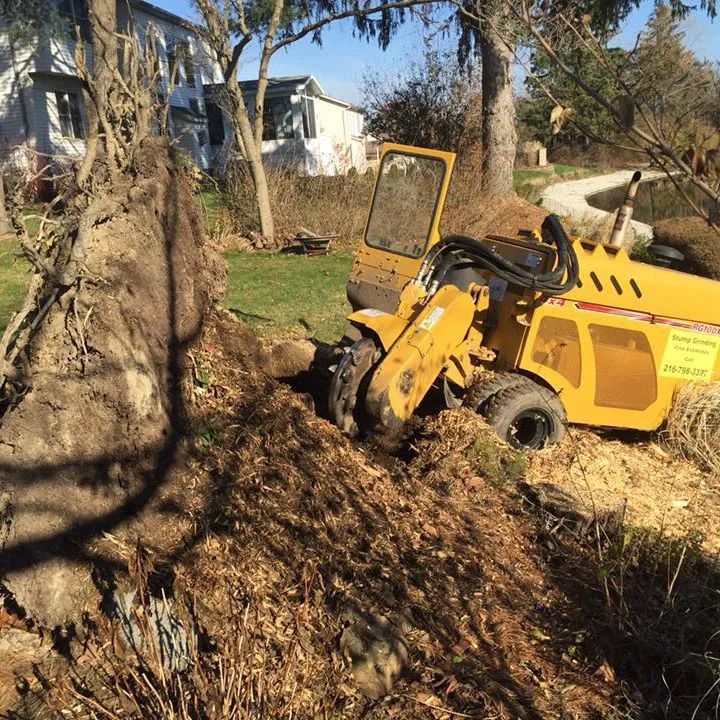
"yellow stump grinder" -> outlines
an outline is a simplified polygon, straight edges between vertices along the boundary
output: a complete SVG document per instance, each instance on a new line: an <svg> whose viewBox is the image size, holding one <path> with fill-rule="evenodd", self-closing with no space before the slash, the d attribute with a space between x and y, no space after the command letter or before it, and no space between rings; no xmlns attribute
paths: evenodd
<svg viewBox="0 0 720 720"><path fill-rule="evenodd" d="M519 448L538 449L563 437L567 423L654 431L664 422L679 383L711 381L720 377L720 282L631 260L623 248L568 237L557 217L549 215L540 229L513 238L490 235L480 240L461 236L440 237L439 224L455 159L454 154L396 145L384 145L365 236L357 252L346 292L352 306L348 345L334 373L330 389L329 412L340 428L351 436L368 429L395 430L408 420L432 387L442 390L449 407L462 403L481 413L505 441Z"/></svg>

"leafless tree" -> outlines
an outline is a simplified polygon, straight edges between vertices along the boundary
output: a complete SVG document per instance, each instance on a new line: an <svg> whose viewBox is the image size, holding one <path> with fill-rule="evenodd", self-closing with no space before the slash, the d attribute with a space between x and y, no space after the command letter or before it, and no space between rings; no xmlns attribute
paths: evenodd
<svg viewBox="0 0 720 720"><path fill-rule="evenodd" d="M438 0L398 0L391 2L374 2L362 0L327 1L308 3L295 0L271 0L267 2L247 2L243 0L194 0L204 20L206 38L214 56L220 65L234 127L235 144L248 164L253 180L261 232L267 239L274 239L274 224L271 210L267 179L262 157L264 109L270 63L275 53L308 36L319 39L322 30L330 24L346 19L354 19L360 31L372 34L377 30L369 24L371 16L381 16L381 23L392 23L391 13L404 11L416 5L428 5ZM242 89L237 78L238 67L244 53L254 41L261 46L253 108L249 108Z"/></svg>
<svg viewBox="0 0 720 720"><path fill-rule="evenodd" d="M6 207L4 185L2 173L0 171L0 239L9 232L10 228Z"/></svg>

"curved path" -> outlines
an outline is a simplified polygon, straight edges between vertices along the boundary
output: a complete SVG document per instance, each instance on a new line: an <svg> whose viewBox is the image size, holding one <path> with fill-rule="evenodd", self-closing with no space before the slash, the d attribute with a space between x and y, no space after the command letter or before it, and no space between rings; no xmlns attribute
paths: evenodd
<svg viewBox="0 0 720 720"><path fill-rule="evenodd" d="M634 170L624 170L602 175L550 185L543 192L540 205L561 216L570 216L576 219L600 223L607 221L613 213L595 208L588 203L587 198L597 193L627 185L632 177ZM635 240L651 241L653 237L653 227L648 224L633 220L630 225L635 234L626 238L625 245L632 245ZM661 171L643 171L641 183L665 177L665 173Z"/></svg>

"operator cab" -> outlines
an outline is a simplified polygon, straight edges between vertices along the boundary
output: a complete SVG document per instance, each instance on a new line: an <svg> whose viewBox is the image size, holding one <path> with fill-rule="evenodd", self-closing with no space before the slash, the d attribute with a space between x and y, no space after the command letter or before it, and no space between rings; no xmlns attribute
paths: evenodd
<svg viewBox="0 0 720 720"><path fill-rule="evenodd" d="M354 310L372 308L385 312L393 312L397 305L402 287L415 277L429 248L440 239L439 224L450 181L455 158L455 154L396 145L386 145L378 172L378 176L364 238L360 245L347 287L348 298Z"/></svg>

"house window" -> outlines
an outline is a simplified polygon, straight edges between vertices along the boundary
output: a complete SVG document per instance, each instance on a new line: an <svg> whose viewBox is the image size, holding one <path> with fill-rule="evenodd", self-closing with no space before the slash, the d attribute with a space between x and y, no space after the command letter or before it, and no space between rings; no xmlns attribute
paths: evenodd
<svg viewBox="0 0 720 720"><path fill-rule="evenodd" d="M196 87L196 71L194 59L192 55L189 42L185 40L172 40L168 42L166 55L171 79L177 85L181 85L180 78L180 65L182 64L185 76L185 82L188 87Z"/></svg>
<svg viewBox="0 0 720 720"><path fill-rule="evenodd" d="M223 118L221 109L217 103L212 101L206 101L206 112L208 120L209 138L211 146L219 146L223 145L225 138L225 134Z"/></svg>
<svg viewBox="0 0 720 720"><path fill-rule="evenodd" d="M153 68L154 80L157 82L161 82L163 79L163 69L162 64L160 61L159 49L159 45L156 43L156 54L153 61Z"/></svg>
<svg viewBox="0 0 720 720"><path fill-rule="evenodd" d="M196 87L196 76L195 78L196 71L194 59L191 50L189 42L183 40L181 46L185 75L187 86L192 87Z"/></svg>
<svg viewBox="0 0 720 720"><path fill-rule="evenodd" d="M200 115L203 111L201 105L200 100L192 97L189 101L189 106L191 111L196 114Z"/></svg>
<svg viewBox="0 0 720 720"><path fill-rule="evenodd" d="M86 0L58 0L56 5L58 13L61 17L67 18L68 22L68 32L71 40L75 40L79 31L81 39L87 42L91 40L88 15L88 8Z"/></svg>
<svg viewBox="0 0 720 720"><path fill-rule="evenodd" d="M303 136L309 139L317 137L316 125L315 106L314 99L309 97L302 97Z"/></svg>
<svg viewBox="0 0 720 720"><path fill-rule="evenodd" d="M292 108L289 97L283 98L271 98L265 102L263 114L263 140L269 140L291 139L294 137Z"/></svg>
<svg viewBox="0 0 720 720"><path fill-rule="evenodd" d="M208 135L205 130L201 130L197 132L197 137L199 146L202 147L208 144Z"/></svg>
<svg viewBox="0 0 720 720"><path fill-rule="evenodd" d="M79 94L72 92L56 92L55 94L61 131L62 137L81 139L85 137L81 111Z"/></svg>
<svg viewBox="0 0 720 720"><path fill-rule="evenodd" d="M176 85L179 84L179 75L177 61L177 56L178 48L174 41L169 41L167 45L166 54L169 73L169 79L171 83Z"/></svg>

